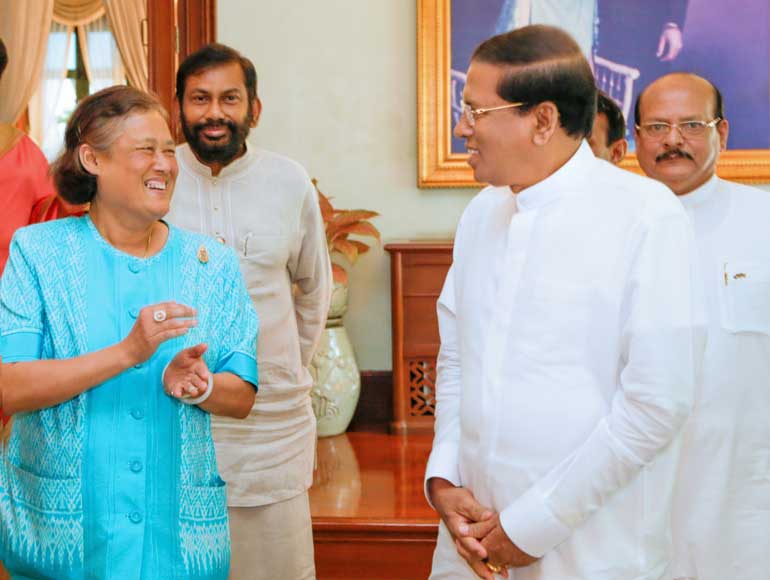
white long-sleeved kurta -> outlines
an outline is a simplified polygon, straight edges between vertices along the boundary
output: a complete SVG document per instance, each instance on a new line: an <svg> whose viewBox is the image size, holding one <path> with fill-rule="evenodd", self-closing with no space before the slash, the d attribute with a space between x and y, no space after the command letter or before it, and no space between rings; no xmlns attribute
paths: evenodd
<svg viewBox="0 0 770 580"><path fill-rule="evenodd" d="M570 161L546 179L514 196L508 188L487 187L471 202L462 217L456 233L454 259L438 304L441 346L438 364L436 434L425 478L440 477L468 488L481 503L499 512L505 532L523 551L543 558L533 566L509 571L515 580L643 580L661 578L671 561L670 503L678 457L678 433L692 406L702 312L693 282L694 240L685 211L666 187L595 159L584 142ZM458 558L455 575L434 558L434 575L441 578L473 578Z"/></svg>
<svg viewBox="0 0 770 580"><path fill-rule="evenodd" d="M199 162L186 144L177 148L179 172L168 220L177 226L207 234L233 247L238 256L247 287L259 317L260 330L257 347L259 390L250 416L244 421L212 416L212 427L220 472L228 485L228 505L243 507L265 505L288 499L306 491L311 484L314 460L316 425L309 396L312 378L307 368L324 327L331 293L331 270L323 223L315 190L305 170L296 162L274 153L249 147L245 155L225 167L217 177L213 177L209 168Z"/></svg>
<svg viewBox="0 0 770 580"><path fill-rule="evenodd" d="M690 576L699 580L762 580L770 577L770 197L767 192L714 178L693 192L680 198L693 222L699 255L699 273L704 289L708 315L708 334L702 381L697 388L695 409L684 429L681 468L674 509L674 536L678 559L674 577Z"/></svg>

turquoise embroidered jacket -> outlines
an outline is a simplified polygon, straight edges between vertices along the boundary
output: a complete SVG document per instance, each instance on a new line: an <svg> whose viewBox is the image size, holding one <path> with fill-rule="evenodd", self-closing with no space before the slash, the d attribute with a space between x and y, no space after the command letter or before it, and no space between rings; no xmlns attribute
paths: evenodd
<svg viewBox="0 0 770 580"><path fill-rule="evenodd" d="M213 372L231 371L257 387L256 352L257 321L233 251L209 238L170 226L168 242L156 256L143 260L118 252L101 237L88 216L39 224L18 230L12 242L9 261L0 284L0 354L5 362L74 358L105 346L94 337L115 342L127 335L137 314L136 308L170 299L196 308L198 325L185 336L164 343L150 360L58 406L16 415L12 433L0 460L0 558L16 578L165 578L226 579L229 565L229 537L224 482L219 479L208 414L197 407L185 405L163 393L160 373L178 350L203 342L209 346L203 358ZM131 504L133 511L121 512L122 506Z"/></svg>

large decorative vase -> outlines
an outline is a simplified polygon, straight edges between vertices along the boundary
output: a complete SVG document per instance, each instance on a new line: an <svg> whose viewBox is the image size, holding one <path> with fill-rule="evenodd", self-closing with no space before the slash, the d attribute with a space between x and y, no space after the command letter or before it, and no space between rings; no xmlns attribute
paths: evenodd
<svg viewBox="0 0 770 580"><path fill-rule="evenodd" d="M315 381L311 394L313 410L317 419L318 437L324 437L341 434L346 430L351 421L359 399L361 386L360 375L355 359L353 349L341 318L347 309L347 286L335 282L328 319L317 350L311 363L311 372Z"/></svg>

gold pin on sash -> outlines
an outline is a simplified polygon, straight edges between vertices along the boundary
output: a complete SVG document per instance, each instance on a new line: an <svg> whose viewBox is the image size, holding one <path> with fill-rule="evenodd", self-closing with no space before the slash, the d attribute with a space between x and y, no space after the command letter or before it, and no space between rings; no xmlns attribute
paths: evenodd
<svg viewBox="0 0 770 580"><path fill-rule="evenodd" d="M198 260L202 263L204 264L208 263L209 259L209 255L207 249L205 245L201 245L198 250L197 255Z"/></svg>

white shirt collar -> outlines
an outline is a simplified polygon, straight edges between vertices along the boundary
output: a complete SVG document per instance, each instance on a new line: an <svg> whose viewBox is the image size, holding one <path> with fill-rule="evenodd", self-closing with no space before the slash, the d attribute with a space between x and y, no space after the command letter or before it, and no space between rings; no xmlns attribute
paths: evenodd
<svg viewBox="0 0 770 580"><path fill-rule="evenodd" d="M566 194L578 190L577 185L585 179L590 173L590 167L596 160L587 142L583 140L580 146L574 154L563 166L541 181L519 192L517 196L517 203L520 211L526 211L540 208L557 200Z"/></svg>
<svg viewBox="0 0 770 580"><path fill-rule="evenodd" d="M714 174L711 178L699 187L689 193L678 196L685 208L690 209L706 203L712 199L716 191L719 178Z"/></svg>
<svg viewBox="0 0 770 580"><path fill-rule="evenodd" d="M180 148L181 162L193 172L207 179L214 179L210 167L200 162L187 142ZM216 178L222 178L235 176L248 168L252 160L258 154L246 141L245 145L246 151L242 156L225 166Z"/></svg>

